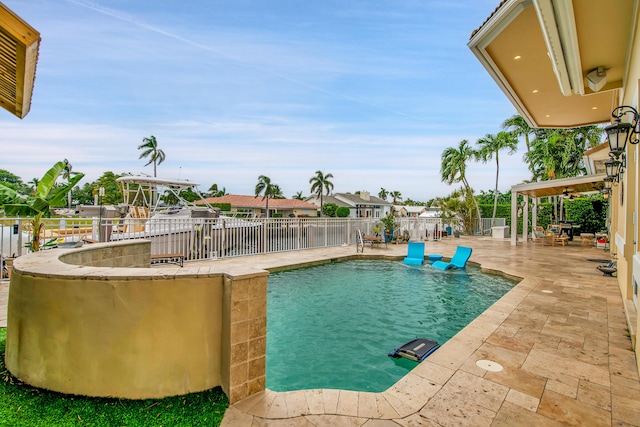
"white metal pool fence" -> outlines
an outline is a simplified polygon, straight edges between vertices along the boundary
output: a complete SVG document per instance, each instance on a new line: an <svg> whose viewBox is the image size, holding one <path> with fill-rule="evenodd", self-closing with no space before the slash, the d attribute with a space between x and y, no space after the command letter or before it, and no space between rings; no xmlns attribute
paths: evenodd
<svg viewBox="0 0 640 427"><path fill-rule="evenodd" d="M492 231L492 227L498 227L498 226L502 227L506 226L506 218L495 218L492 222L492 218L481 218L480 220L476 220L474 227L474 235L480 234L480 221L482 221L482 228L485 235L491 235Z"/></svg>
<svg viewBox="0 0 640 427"><path fill-rule="evenodd" d="M372 228L381 221L373 218L285 218L251 219L224 217L215 219L203 218L150 218L103 219L97 218L66 218L44 219L44 230L41 234L41 250L59 247L72 246L78 241L101 242L134 239L149 239L152 243L152 255L165 254L183 254L185 261L202 260L281 252L355 244L357 229L364 234L373 234ZM2 267L4 267L4 257L19 256L27 252L32 232L29 218L2 218L2 233L0 237L0 246L2 250ZM441 219L437 218L397 218L396 235L408 232L411 240L437 239L443 230Z"/></svg>

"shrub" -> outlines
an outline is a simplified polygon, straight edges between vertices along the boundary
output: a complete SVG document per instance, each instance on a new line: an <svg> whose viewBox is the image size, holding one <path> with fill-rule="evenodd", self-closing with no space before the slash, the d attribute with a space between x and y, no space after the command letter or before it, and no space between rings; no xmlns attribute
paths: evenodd
<svg viewBox="0 0 640 427"><path fill-rule="evenodd" d="M347 207L341 206L336 209L336 213L335 211L337 217L342 218L348 217L350 213L350 209Z"/></svg>
<svg viewBox="0 0 640 427"><path fill-rule="evenodd" d="M337 205L333 203L327 203L323 204L322 212L324 216L335 217L336 215Z"/></svg>

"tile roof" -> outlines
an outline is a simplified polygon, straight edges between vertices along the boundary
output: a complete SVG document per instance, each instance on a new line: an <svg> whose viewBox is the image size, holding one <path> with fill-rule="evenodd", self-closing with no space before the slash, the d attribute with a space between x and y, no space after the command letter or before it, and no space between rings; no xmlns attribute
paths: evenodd
<svg viewBox="0 0 640 427"><path fill-rule="evenodd" d="M420 213L426 210L426 206L419 206L399 205L395 205L394 208L397 212L403 209L410 213Z"/></svg>
<svg viewBox="0 0 640 427"><path fill-rule="evenodd" d="M504 0L500 2L500 3L485 21L481 24L479 28L475 29L471 34L470 39L472 39L487 23L509 0Z"/></svg>
<svg viewBox="0 0 640 427"><path fill-rule="evenodd" d="M349 204L343 201L336 198L332 195L324 195L323 198L323 204L327 204L330 203L334 204L339 207L347 207L351 208L352 206ZM306 199L309 201L314 199L317 203L316 207L319 207L320 201L321 200L314 195Z"/></svg>
<svg viewBox="0 0 640 427"><path fill-rule="evenodd" d="M227 194L220 197L212 197L204 199L207 203L228 203L235 208L265 208L266 200L261 196L252 196ZM318 206L307 202L295 199L277 199L269 198L269 209L307 209L314 210L318 209ZM198 201L194 203L198 204Z"/></svg>
<svg viewBox="0 0 640 427"><path fill-rule="evenodd" d="M359 194L343 193L337 193L333 196L341 197L357 205L392 205L392 203L372 195L370 196L368 200L363 199Z"/></svg>

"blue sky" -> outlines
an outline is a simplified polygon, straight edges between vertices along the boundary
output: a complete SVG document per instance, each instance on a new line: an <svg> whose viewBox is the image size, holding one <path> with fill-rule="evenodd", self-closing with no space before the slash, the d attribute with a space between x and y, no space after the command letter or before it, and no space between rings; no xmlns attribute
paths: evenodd
<svg viewBox="0 0 640 427"><path fill-rule="evenodd" d="M334 192L369 191L376 195L381 187L421 202L454 190L439 179L441 151L466 139L473 143L486 134L501 131L501 123L516 111L466 46L471 32L482 24L498 4L499 0L380 0L374 1L232 0L3 0L5 4L40 32L42 39L31 111L22 121L7 113L0 115L3 168L27 181L42 174L56 161L68 158L74 170L87 174L82 183L94 180L106 171L154 174L152 168L139 159L141 139L154 134L167 159L158 168L158 177L198 182L204 191L213 183L233 194L253 194L259 175L268 175L289 198L299 191L309 194L309 179L319 170L333 174ZM529 177L520 149L514 156L501 155L500 189L505 190ZM476 191L494 188L495 163L469 166L468 176Z"/></svg>

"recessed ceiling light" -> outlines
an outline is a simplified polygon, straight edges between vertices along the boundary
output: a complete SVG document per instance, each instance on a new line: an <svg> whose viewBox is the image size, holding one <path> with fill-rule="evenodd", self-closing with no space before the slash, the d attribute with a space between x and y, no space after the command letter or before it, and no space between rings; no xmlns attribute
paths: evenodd
<svg viewBox="0 0 640 427"><path fill-rule="evenodd" d="M597 110L598 108L599 107L596 106L592 107L592 110Z"/></svg>
<svg viewBox="0 0 640 427"><path fill-rule="evenodd" d="M514 55L514 60L518 60L521 59L521 55L516 55L515 57Z"/></svg>
<svg viewBox="0 0 640 427"><path fill-rule="evenodd" d="M540 92L536 89L535 89L531 92L533 93L535 93L533 94Z"/></svg>
<svg viewBox="0 0 640 427"><path fill-rule="evenodd" d="M550 116L552 115L548 114L544 116L547 118L552 117Z"/></svg>

